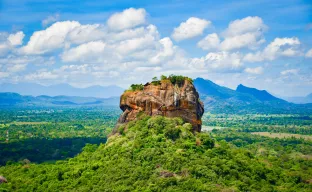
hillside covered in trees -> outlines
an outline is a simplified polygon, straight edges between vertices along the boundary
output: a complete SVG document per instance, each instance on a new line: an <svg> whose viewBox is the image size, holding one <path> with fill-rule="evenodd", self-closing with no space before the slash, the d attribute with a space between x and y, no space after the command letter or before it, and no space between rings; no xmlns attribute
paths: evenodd
<svg viewBox="0 0 312 192"><path fill-rule="evenodd" d="M284 163L275 163L279 158L272 154L266 157L256 155L249 150L226 143L223 139L227 137L223 131L220 136L214 134L213 138L207 133L199 133L193 134L191 131L192 127L189 123L185 123L179 118L153 117L142 115L139 119L119 128L117 133L109 137L108 142L99 146L88 144L78 156L70 159L59 161L53 164L35 164L27 162L23 162L0 167L0 173L6 176L9 183L0 185L1 191L300 191L311 191L311 161L294 159L280 159Z"/></svg>

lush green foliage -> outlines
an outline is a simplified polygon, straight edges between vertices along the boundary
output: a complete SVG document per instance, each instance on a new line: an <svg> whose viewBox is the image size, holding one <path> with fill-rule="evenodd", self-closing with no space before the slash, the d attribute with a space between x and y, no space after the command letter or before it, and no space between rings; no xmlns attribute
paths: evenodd
<svg viewBox="0 0 312 192"><path fill-rule="evenodd" d="M283 149L288 147L287 141L283 144L269 138L262 148L271 147L270 141L277 142L272 149L260 155L257 147L263 143L262 137L244 133L240 136L240 132L221 130L214 130L211 135L216 141L211 138L208 133L191 133L191 124L184 124L181 119L177 118L170 119L161 117L152 117L141 116L139 121L131 122L126 126L119 127L117 134L111 136L106 144L102 144L98 147L94 145L87 145L81 154L71 159L58 161L54 164L34 164L27 162L22 162L0 167L0 175L4 175L10 183L0 185L0 190L17 191L140 191L300 191L311 191L311 185L306 182L311 174L311 161L298 157L293 160L283 156L280 160L279 152L289 153ZM238 148L234 141L240 139L244 141L246 137L250 141ZM232 135L237 138L231 140L227 138ZM224 140L228 140L232 145L227 144ZM304 143L304 147L311 147ZM293 147L290 151L297 149Z"/></svg>
<svg viewBox="0 0 312 192"><path fill-rule="evenodd" d="M52 161L72 157L79 153L86 143L99 144L106 141L106 137L114 126L120 112L117 109L108 107L97 107L93 108L90 107L86 108L56 108L52 109L42 108L43 109L33 108L10 109L0 111L0 165L4 165L7 163L12 163L26 159L32 162L41 162Z"/></svg>
<svg viewBox="0 0 312 192"><path fill-rule="evenodd" d="M143 90L144 89L144 85L142 84L133 84L131 85L129 90L132 91Z"/></svg>
<svg viewBox="0 0 312 192"><path fill-rule="evenodd" d="M176 84L180 86L184 83L185 79L186 80L192 83L193 83L193 79L190 78L185 76L177 75L173 75L173 74L169 76L168 77L164 75L161 75L160 79L159 81L157 77L155 77L153 78L151 83L154 85L160 85L161 81L168 80L173 84Z"/></svg>
<svg viewBox="0 0 312 192"><path fill-rule="evenodd" d="M192 83L193 81L194 80L190 78L185 76L177 75L173 75L173 74L169 76L162 75L159 81L157 77L153 77L151 83L152 84L156 86L161 84L161 81L165 80L169 80L172 84L176 84L180 86L184 83L185 79L186 80ZM128 90L129 91L133 91L142 90L144 89L144 85L142 84L132 84Z"/></svg>
<svg viewBox="0 0 312 192"><path fill-rule="evenodd" d="M170 75L167 79L168 79L170 80L172 84L176 84L180 85L184 83L185 79L186 80L192 83L193 81L194 80L190 78L185 76L177 75L172 75L174 74ZM164 77L165 76L160 77L163 79Z"/></svg>

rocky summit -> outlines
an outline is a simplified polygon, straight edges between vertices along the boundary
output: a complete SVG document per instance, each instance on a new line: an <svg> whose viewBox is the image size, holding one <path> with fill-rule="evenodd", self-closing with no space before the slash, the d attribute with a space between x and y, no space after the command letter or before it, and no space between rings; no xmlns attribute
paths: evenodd
<svg viewBox="0 0 312 192"><path fill-rule="evenodd" d="M199 95L194 86L190 78L178 76L172 76L167 78L163 78L159 81L153 81L144 85L132 85L133 90L128 90L123 93L120 98L120 107L123 112L119 118L117 126L136 119L140 113L144 113L151 116L155 116L159 115L167 117L181 117L185 122L192 123L193 131L200 132L202 123L201 118L204 112L204 108L203 104L199 99Z"/></svg>

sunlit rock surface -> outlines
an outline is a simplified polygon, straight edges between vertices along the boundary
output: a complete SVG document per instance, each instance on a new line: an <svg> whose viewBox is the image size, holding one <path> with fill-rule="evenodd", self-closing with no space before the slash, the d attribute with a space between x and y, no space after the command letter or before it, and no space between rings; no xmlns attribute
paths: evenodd
<svg viewBox="0 0 312 192"><path fill-rule="evenodd" d="M203 103L199 101L199 95L194 86L190 81L186 80L180 84L173 84L168 80L162 80L159 85L155 85L151 83L144 84L144 90L131 91L127 91L122 94L120 98L120 107L123 112L119 118L117 126L128 122L136 119L139 114L143 112L148 115L153 116L160 115L168 117L180 117L186 122L191 123L193 127L193 131L201 132L201 118L204 112L204 108Z"/></svg>

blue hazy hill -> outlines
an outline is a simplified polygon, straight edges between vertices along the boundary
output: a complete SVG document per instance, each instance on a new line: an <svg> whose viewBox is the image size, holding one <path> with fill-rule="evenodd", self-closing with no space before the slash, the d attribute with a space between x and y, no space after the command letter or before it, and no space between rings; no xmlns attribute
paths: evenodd
<svg viewBox="0 0 312 192"><path fill-rule="evenodd" d="M0 92L12 92L17 93L23 95L28 95L37 96L41 95L56 96L60 95L69 96L92 97L105 98L114 97L118 97L123 93L124 89L120 87L114 85L108 86L93 86L84 88L80 88L74 87L68 84L60 84L48 86L45 86L33 83L20 83L16 84L7 83L3 84L0 84Z"/></svg>

